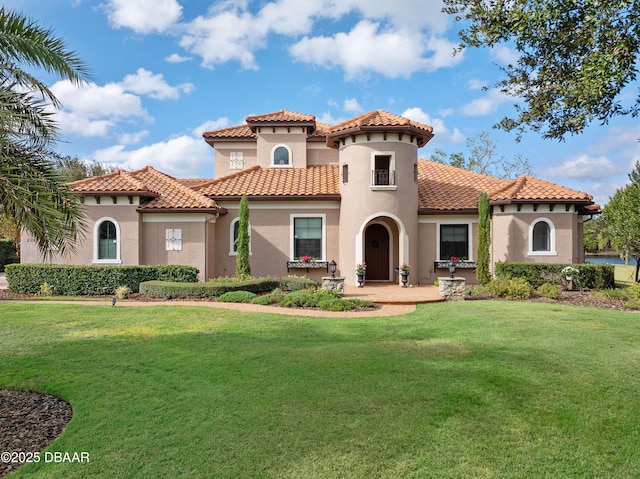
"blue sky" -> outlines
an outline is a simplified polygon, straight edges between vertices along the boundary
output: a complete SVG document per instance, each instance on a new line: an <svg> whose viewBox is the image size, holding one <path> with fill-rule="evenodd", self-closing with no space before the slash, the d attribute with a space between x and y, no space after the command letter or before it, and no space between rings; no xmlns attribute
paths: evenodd
<svg viewBox="0 0 640 479"><path fill-rule="evenodd" d="M213 173L213 151L200 136L204 131L242 124L246 116L285 109L313 115L329 125L378 108L432 125L436 136L418 154L427 159L437 147L448 153L467 152L466 140L488 130L498 145L500 156L522 155L530 161L534 176L588 192L602 205L626 180L640 154L640 126L636 118L619 118L607 125L594 124L584 133L559 143L528 132L518 144L514 134L492 129L492 125L513 111L514 100L491 87L500 76L499 68L518 57L507 45L494 49L470 49L453 56L459 25L441 11L442 1L432 0L273 0L183 1L177 0L4 0L5 7L22 12L40 24L49 27L89 64L93 77L91 83L79 89L47 77L63 108L57 113L62 139L57 149L66 154L134 169L149 165L178 177L211 177ZM627 90L632 99L637 92L637 82Z"/></svg>

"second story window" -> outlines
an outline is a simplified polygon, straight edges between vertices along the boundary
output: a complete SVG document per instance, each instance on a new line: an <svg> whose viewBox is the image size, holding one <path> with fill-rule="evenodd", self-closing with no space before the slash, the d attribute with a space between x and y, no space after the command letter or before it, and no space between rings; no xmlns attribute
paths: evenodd
<svg viewBox="0 0 640 479"><path fill-rule="evenodd" d="M274 148L272 155L272 161L274 166L291 166L291 152L289 148L283 145L281 145Z"/></svg>
<svg viewBox="0 0 640 479"><path fill-rule="evenodd" d="M391 186L395 185L395 164L394 157L390 154L376 154L372 159L372 179L371 186Z"/></svg>

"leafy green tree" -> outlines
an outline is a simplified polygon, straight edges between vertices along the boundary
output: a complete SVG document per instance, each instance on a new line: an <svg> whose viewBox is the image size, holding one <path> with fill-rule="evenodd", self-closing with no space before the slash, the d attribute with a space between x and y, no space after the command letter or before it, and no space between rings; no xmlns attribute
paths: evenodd
<svg viewBox="0 0 640 479"><path fill-rule="evenodd" d="M448 159L443 151L438 149L431 156L431 160L437 162L463 169L483 174L505 179L511 179L524 174L525 175L531 174L531 168L528 160L520 155L516 155L512 160L498 154L498 145L488 132L482 132L478 135L467 139L466 144L469 151L467 157L462 153L454 153L450 155Z"/></svg>
<svg viewBox="0 0 640 479"><path fill-rule="evenodd" d="M52 31L38 25L19 13L0 8L0 210L20 227L30 232L34 237L41 252L47 256L54 248L63 253L72 246L84 227L84 217L78 197L70 191L54 166L52 148L57 139L58 130L50 107L59 107L58 101L46 84L36 78L30 71L44 71L79 85L89 78L87 67L74 52L68 50L63 40L55 36Z"/></svg>
<svg viewBox="0 0 640 479"><path fill-rule="evenodd" d="M640 180L640 162L636 162L635 168L629 176L632 182L626 186L617 190L603 210L603 218L609 235L615 248L620 252L628 265L630 258L635 258L636 263L640 262ZM636 265L635 281L638 282L640 273L640 265Z"/></svg>
<svg viewBox="0 0 640 479"><path fill-rule="evenodd" d="M71 182L95 176L103 175L117 171L119 167L111 165L106 165L95 160L91 161L82 160L77 157L55 155L55 167L59 174L68 181Z"/></svg>
<svg viewBox="0 0 640 479"><path fill-rule="evenodd" d="M478 228L478 245L476 255L476 277L479 284L484 285L491 281L490 260L490 244L491 240L490 231L491 226L490 215L490 206L487 193L483 192L479 197L478 206L479 217Z"/></svg>
<svg viewBox="0 0 640 479"><path fill-rule="evenodd" d="M547 138L562 139L568 134L578 134L594 120L605 123L615 116L640 114L640 96L636 90L629 98L622 89L636 81L640 43L640 1L624 0L605 2L585 0L554 0L544 1L516 0L510 1L444 0L446 6L443 10L463 22L464 28L460 31L461 47L495 47L503 44L514 48L519 56L517 61L502 69L505 76L496 85L502 92L523 100L524 104L516 107L516 118L504 118L498 125L508 131L515 129L521 134L527 127Z"/></svg>
<svg viewBox="0 0 640 479"><path fill-rule="evenodd" d="M251 276L251 271L249 259L249 247L250 243L249 230L249 211L248 198L244 195L240 201L239 210L238 233L237 241L236 270L236 276L240 278Z"/></svg>

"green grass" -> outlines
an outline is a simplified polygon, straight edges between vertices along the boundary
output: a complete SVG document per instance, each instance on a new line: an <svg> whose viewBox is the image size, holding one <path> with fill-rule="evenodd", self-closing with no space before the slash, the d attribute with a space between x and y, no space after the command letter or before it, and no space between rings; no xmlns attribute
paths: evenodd
<svg viewBox="0 0 640 479"><path fill-rule="evenodd" d="M49 451L90 452L89 464L30 464L19 470L14 478L146 477L283 478L566 478L640 478L640 314L535 303L470 301L420 305L412 315L389 318L313 318L267 314L246 314L204 307L169 306L133 307L0 303L0 387L35 390L59 395L73 404L74 416L61 437L51 445Z"/></svg>

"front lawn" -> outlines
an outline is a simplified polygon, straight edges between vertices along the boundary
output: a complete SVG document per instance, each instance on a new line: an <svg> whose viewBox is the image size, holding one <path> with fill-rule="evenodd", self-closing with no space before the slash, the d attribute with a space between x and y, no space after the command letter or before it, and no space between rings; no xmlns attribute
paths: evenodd
<svg viewBox="0 0 640 479"><path fill-rule="evenodd" d="M14 478L146 477L313 478L427 478L640 477L640 314L560 305L498 301L451 302L422 305L411 315L389 318L313 318L267 314L246 314L212 308L179 306L121 307L54 304L24 304L0 301L0 387L48 392L68 400L74 408L74 417L50 451L89 453L90 463L42 463L25 465Z"/></svg>

